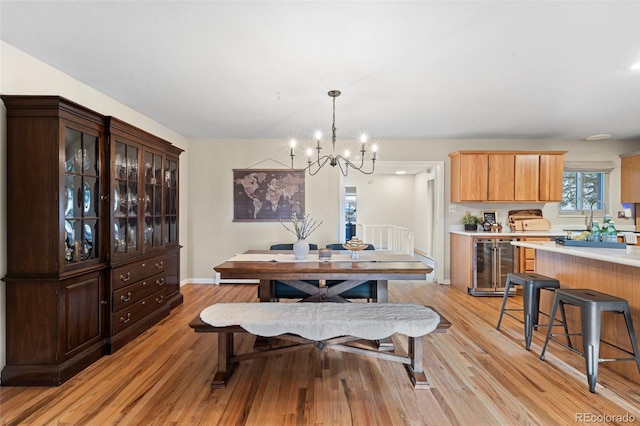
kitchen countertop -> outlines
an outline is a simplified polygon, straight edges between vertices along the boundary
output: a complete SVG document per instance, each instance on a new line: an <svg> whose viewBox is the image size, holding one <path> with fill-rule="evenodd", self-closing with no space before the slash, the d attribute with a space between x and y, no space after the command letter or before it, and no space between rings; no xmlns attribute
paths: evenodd
<svg viewBox="0 0 640 426"><path fill-rule="evenodd" d="M640 246L629 246L625 249L605 248L571 246L569 247L552 242L535 242L515 241L510 244L515 246L570 255L590 259L636 267L640 267Z"/></svg>
<svg viewBox="0 0 640 426"><path fill-rule="evenodd" d="M562 237L566 235L568 231L516 231L510 232L507 227L507 232L494 232L474 231L454 230L450 230L450 233L468 236L483 237L487 237L491 238L498 237L534 237L538 236L547 237Z"/></svg>

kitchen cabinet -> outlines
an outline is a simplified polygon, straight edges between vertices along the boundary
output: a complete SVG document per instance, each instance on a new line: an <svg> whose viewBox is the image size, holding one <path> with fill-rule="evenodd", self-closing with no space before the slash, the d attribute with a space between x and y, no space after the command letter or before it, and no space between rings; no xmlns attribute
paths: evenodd
<svg viewBox="0 0 640 426"><path fill-rule="evenodd" d="M624 203L640 203L640 153L621 156L621 201Z"/></svg>
<svg viewBox="0 0 640 426"><path fill-rule="evenodd" d="M7 114L7 274L3 279L6 283L6 363L1 375L2 385L59 385L104 355L118 349L168 314L170 308L183 302L179 288L178 197L178 160L181 150L167 142L111 117L106 117L61 97L2 95Z"/></svg>
<svg viewBox="0 0 640 426"><path fill-rule="evenodd" d="M563 154L540 154L539 159L539 201L559 202L562 201L563 190L564 156Z"/></svg>
<svg viewBox="0 0 640 426"><path fill-rule="evenodd" d="M519 272L524 273L535 273L535 250L530 248L518 247L519 255ZM532 241L550 241L550 237L534 237L530 236L528 237L523 237L519 238L519 241L531 242Z"/></svg>
<svg viewBox="0 0 640 426"><path fill-rule="evenodd" d="M505 182L514 182L515 176L515 154L487 154L489 168L488 169L488 198L485 200L504 201L511 201L515 199L515 187L513 184L505 185Z"/></svg>
<svg viewBox="0 0 640 426"><path fill-rule="evenodd" d="M537 202L560 201L562 194L562 172L565 152L509 151L459 151L449 154L451 161L451 202Z"/></svg>

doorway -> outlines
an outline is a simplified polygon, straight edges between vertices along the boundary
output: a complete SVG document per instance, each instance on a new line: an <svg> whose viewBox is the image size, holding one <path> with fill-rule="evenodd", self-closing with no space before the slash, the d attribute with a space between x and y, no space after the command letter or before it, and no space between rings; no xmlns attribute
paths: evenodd
<svg viewBox="0 0 640 426"><path fill-rule="evenodd" d="M341 226L341 237L346 237L344 230L348 222L347 213L348 198L355 194L355 221L369 225L380 225L377 218L371 219L373 211L378 212L387 211L386 218L390 217L401 222L400 226L410 228L414 237L414 255L427 264L434 267L433 279L439 283L444 283L444 244L445 240L444 219L444 161L396 161L392 162L380 161L376 163L376 172L372 175L354 174L342 179ZM399 171L404 173L402 178L397 177ZM394 207L396 210L389 213ZM394 198L399 196L403 199Z"/></svg>

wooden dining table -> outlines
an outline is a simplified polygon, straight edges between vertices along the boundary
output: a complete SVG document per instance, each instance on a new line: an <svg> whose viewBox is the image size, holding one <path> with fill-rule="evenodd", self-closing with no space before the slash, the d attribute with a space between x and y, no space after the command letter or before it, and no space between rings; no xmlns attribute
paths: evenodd
<svg viewBox="0 0 640 426"><path fill-rule="evenodd" d="M403 253L377 250L367 250L358 252L358 259L352 259L350 251L334 251L330 259L320 259L317 251L311 251L306 260L296 260L291 251L270 251L252 250L236 255L213 268L224 279L259 279L259 297L262 302L276 301L273 284L276 280L301 291L308 295L303 301L329 301L340 302L347 301L340 295L344 292L369 281L376 281L373 302L388 302L388 280L424 280L433 269L414 257ZM343 281L330 287L326 285L327 280ZM319 281L319 285L309 284L309 280Z"/></svg>
<svg viewBox="0 0 640 426"><path fill-rule="evenodd" d="M358 252L356 260L350 251L333 251L331 259L319 259L319 251L311 251L305 260L296 260L292 251L252 250L236 255L213 268L224 279L259 279L259 289L258 293L260 302L276 302L275 285L276 281L299 290L308 296L300 301L309 302L349 302L341 294L366 282L375 281L371 302L384 303L388 302L388 280L424 280L433 269L412 256L402 253L377 250L365 250ZM375 342L380 350L395 350L391 337ZM269 346L268 340L259 337L254 346L261 347ZM330 286L326 285L327 280L343 281ZM309 280L318 281L317 285L305 282Z"/></svg>

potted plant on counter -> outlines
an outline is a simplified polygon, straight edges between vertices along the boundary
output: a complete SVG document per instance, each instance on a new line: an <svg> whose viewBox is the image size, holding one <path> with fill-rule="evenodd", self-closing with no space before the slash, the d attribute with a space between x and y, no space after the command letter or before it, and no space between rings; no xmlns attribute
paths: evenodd
<svg viewBox="0 0 640 426"><path fill-rule="evenodd" d="M476 231L477 229L477 225L481 223L483 221L480 217L472 215L470 212L466 212L464 216L463 217L463 222L465 231Z"/></svg>

